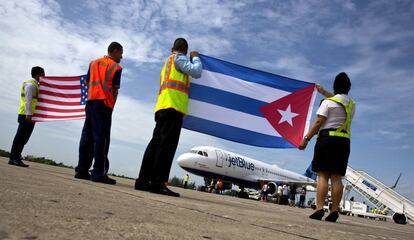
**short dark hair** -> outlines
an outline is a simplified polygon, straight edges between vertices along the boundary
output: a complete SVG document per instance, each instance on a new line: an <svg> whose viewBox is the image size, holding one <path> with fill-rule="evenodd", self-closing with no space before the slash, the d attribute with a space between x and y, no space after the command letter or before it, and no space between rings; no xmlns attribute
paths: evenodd
<svg viewBox="0 0 414 240"><path fill-rule="evenodd" d="M188 44L186 40L183 38L178 38L174 41L173 50L174 50L182 52L187 52L188 48Z"/></svg>
<svg viewBox="0 0 414 240"><path fill-rule="evenodd" d="M334 84L333 85L334 93L337 94L348 94L349 91L351 87L351 83L349 78L345 72L340 72L335 78Z"/></svg>
<svg viewBox="0 0 414 240"><path fill-rule="evenodd" d="M44 73L44 69L42 67L38 66L34 66L33 68L32 66L31 72L31 76L34 78L39 75L45 74Z"/></svg>
<svg viewBox="0 0 414 240"><path fill-rule="evenodd" d="M122 50L123 48L121 44L117 42L112 42L108 47L108 53L111 53L116 50Z"/></svg>

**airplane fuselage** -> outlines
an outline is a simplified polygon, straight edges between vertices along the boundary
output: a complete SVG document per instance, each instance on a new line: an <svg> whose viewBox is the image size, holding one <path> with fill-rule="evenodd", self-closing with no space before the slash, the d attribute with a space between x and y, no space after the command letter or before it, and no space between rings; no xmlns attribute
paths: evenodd
<svg viewBox="0 0 414 240"><path fill-rule="evenodd" d="M314 180L294 172L281 168L276 165L272 165L227 151L212 147L205 147L201 146L192 148L190 152L180 155L177 161L180 167L194 174L205 177L217 179L219 178L225 181L229 181L239 185L252 188L258 188L261 181L265 181L277 183L304 182L314 183Z"/></svg>

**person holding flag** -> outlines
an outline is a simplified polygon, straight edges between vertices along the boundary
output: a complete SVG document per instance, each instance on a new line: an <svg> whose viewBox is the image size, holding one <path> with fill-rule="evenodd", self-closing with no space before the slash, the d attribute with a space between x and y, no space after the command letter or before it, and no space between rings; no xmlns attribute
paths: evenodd
<svg viewBox="0 0 414 240"><path fill-rule="evenodd" d="M317 134L317 141L315 145L314 154L312 162L312 170L317 173L318 177L317 186L317 206L316 211L308 218L319 220L324 216L324 211L323 207L328 188L328 182L331 178L332 192L332 207L331 212L325 219L325 221L336 222L339 216L338 211L339 204L343 193L342 177L345 175L348 163L348 159L350 154L350 131L351 123L355 110L355 105L352 99L347 96L351 88L351 83L349 78L346 73L342 72L337 75L333 84L334 94L326 90L320 86L317 87L318 91L327 98L322 101L317 113L317 118L308 132L304 137L298 148L303 151L313 136Z"/></svg>
<svg viewBox="0 0 414 240"><path fill-rule="evenodd" d="M167 188L165 184L168 180L169 175L172 163L178 143L183 122L183 117L188 113L188 102L190 86L190 76L194 78L201 78L202 64L197 52L193 50L190 54L190 59L187 58L188 44L184 38L177 38L174 43L172 50L172 54L166 60L160 74L160 88L157 102L155 110L155 118L156 124L151 141L149 143L144 154L138 179L136 180L135 189L142 190L165 195L179 197L180 195Z"/></svg>
<svg viewBox="0 0 414 240"><path fill-rule="evenodd" d="M31 69L31 73L32 79L24 81L21 87L21 97L20 106L18 114L18 121L19 125L15 136L13 142L10 155L8 164L17 166L22 167L27 167L30 165L23 163L21 154L25 145L28 141L34 129L35 123L32 119L32 115L34 114L39 94L39 81L40 77L44 77L45 73L44 69L38 66L36 66Z"/></svg>
<svg viewBox="0 0 414 240"><path fill-rule="evenodd" d="M109 165L108 155L110 139L111 121L113 109L117 99L121 76L122 68L119 64L122 58L123 53L123 49L122 45L116 42L112 42L108 47L108 55L97 59L91 62L87 76L88 88L88 99L85 109L86 116L81 136L79 148L79 161L75 171L75 178L90 180L107 184L116 184L116 180L112 179L107 176ZM92 164L93 159L95 160L91 174L88 171Z"/></svg>

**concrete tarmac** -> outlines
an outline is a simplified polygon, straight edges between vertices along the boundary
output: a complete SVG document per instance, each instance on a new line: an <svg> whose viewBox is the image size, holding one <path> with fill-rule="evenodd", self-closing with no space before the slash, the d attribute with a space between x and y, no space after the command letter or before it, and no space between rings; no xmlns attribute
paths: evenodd
<svg viewBox="0 0 414 240"><path fill-rule="evenodd" d="M256 201L177 188L171 188L181 194L180 198L170 197L134 190L132 180L117 178L117 185L107 185L73 178L75 170L28 162L30 168L24 168L8 165L6 158L0 158L0 239L181 239L227 239L231 240L248 239L353 239L414 239L414 225L398 225L390 221L384 222L340 215L338 223L311 220L307 217L314 211L310 209L301 209Z"/></svg>

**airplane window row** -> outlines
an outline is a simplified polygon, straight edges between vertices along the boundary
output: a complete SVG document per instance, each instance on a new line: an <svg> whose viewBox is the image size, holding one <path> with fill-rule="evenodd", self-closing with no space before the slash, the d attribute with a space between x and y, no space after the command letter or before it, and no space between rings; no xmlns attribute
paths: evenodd
<svg viewBox="0 0 414 240"><path fill-rule="evenodd" d="M208 157L208 154L204 151L191 150L190 152L193 153L203 156Z"/></svg>
<svg viewBox="0 0 414 240"><path fill-rule="evenodd" d="M275 172L271 171L267 169L262 169L262 171L266 171L266 173L268 173L278 176L286 178L290 178L289 177Z"/></svg>

